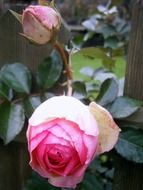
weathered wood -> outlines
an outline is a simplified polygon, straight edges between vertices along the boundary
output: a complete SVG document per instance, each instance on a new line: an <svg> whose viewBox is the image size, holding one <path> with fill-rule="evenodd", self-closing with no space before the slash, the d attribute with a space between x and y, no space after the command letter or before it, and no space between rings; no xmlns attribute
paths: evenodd
<svg viewBox="0 0 143 190"><path fill-rule="evenodd" d="M29 158L28 157L26 144L14 142L6 146L5 147L1 141L0 143L0 190L21 190L25 187L24 186L25 181L30 173L30 168L28 162Z"/></svg>
<svg viewBox="0 0 143 190"><path fill-rule="evenodd" d="M140 3L134 2L132 14L132 27L130 37L130 42L129 46L128 59L126 71L125 86L125 95L141 100L143 100L143 8Z"/></svg>
<svg viewBox="0 0 143 190"><path fill-rule="evenodd" d="M130 39L128 57L127 67L126 72L125 85L124 94L128 96L136 99L143 100L143 88L142 90L143 84L143 33L143 7L141 7L141 5L139 1L135 1L133 6L132 15L132 26ZM115 173L114 178L113 190L143 190L143 164L137 164L130 162L129 162L122 158L118 157L116 161Z"/></svg>
<svg viewBox="0 0 143 190"><path fill-rule="evenodd" d="M30 169L28 163L27 145L24 143L17 143L15 142L10 144L6 146L3 145L2 141L0 141L0 190L22 190L23 186L27 176L30 175ZM19 34L20 29L20 25L11 14L10 12L5 13L0 19L0 42L1 40L0 47L0 66L1 66L7 63L19 62L24 63L28 66L29 63L29 67L34 71L34 69L35 71L34 58L30 58L30 53L33 53L32 52L29 47L29 43L25 41L24 43L23 40L25 39L19 39L21 38ZM26 56L24 55L27 54Z"/></svg>
<svg viewBox="0 0 143 190"><path fill-rule="evenodd" d="M114 177L115 175L114 179L113 190L143 190L143 166L140 164L136 164L125 160L120 157L119 156L116 160L115 170Z"/></svg>

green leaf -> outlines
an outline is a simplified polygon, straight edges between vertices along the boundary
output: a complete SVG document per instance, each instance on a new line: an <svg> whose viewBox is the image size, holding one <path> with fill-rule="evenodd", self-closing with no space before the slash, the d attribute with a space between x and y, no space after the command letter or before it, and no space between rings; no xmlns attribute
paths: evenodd
<svg viewBox="0 0 143 190"><path fill-rule="evenodd" d="M99 157L96 157L91 163L88 168L89 168L92 173L95 172L103 173L107 171L109 169L105 166L104 165L101 158L103 155Z"/></svg>
<svg viewBox="0 0 143 190"><path fill-rule="evenodd" d="M21 104L12 104L8 102L5 102L0 105L0 117L1 115L0 124L0 136L4 141L5 144L9 143L11 141L19 134L22 129L23 128L25 119L24 110Z"/></svg>
<svg viewBox="0 0 143 190"><path fill-rule="evenodd" d="M95 15L93 16L92 16L88 19L83 22L82 21L82 25L88 30L88 33L85 35L84 40L89 39L90 34L92 37L91 33L94 34L95 32L95 30L98 24L98 19Z"/></svg>
<svg viewBox="0 0 143 190"><path fill-rule="evenodd" d="M11 88L10 90L9 87L1 81L0 82L0 93L2 96L3 97L8 100L11 100L13 96Z"/></svg>
<svg viewBox="0 0 143 190"><path fill-rule="evenodd" d="M28 118L32 115L33 111L42 103L41 100L42 99L38 96L32 96L28 97L23 100L23 104L26 115Z"/></svg>
<svg viewBox="0 0 143 190"><path fill-rule="evenodd" d="M44 89L47 89L51 87L56 83L60 76L62 71L63 65L62 59L61 58L58 52L54 51L53 52L50 57L47 58L39 65L38 70L37 80L39 85Z"/></svg>
<svg viewBox="0 0 143 190"><path fill-rule="evenodd" d="M1 75L3 82L11 88L15 90L17 92L25 93L29 94L30 93L31 85L31 74L27 67L24 65L20 63L14 63L12 64L8 64L3 66L1 70Z"/></svg>
<svg viewBox="0 0 143 190"><path fill-rule="evenodd" d="M117 37L115 36L111 36L113 37L109 37L105 40L104 45L105 48L117 49L119 46L119 41Z"/></svg>
<svg viewBox="0 0 143 190"><path fill-rule="evenodd" d="M116 35L116 31L114 26L107 24L102 24L96 28L96 32L99 33L101 33L104 37L105 39L114 35Z"/></svg>
<svg viewBox="0 0 143 190"><path fill-rule="evenodd" d="M114 118L125 118L129 116L135 112L140 108L143 103L142 102L131 98L121 96L117 98L111 106L109 110Z"/></svg>
<svg viewBox="0 0 143 190"><path fill-rule="evenodd" d="M41 97L42 102L46 101L46 100L55 96L55 94L50 92L46 92L42 94Z"/></svg>
<svg viewBox="0 0 143 190"><path fill-rule="evenodd" d="M32 44L35 45L41 45L39 43L30 37L26 35L23 33L18 33Z"/></svg>
<svg viewBox="0 0 143 190"><path fill-rule="evenodd" d="M108 70L105 70L101 71L103 70L100 71L96 73L95 74L94 80L99 81L100 85L101 84L108 79L111 79L112 78L116 80L116 75L112 72L106 71Z"/></svg>
<svg viewBox="0 0 143 190"><path fill-rule="evenodd" d="M143 131L141 130L130 129L126 131L121 133L119 140L115 148L118 153L125 158L131 161L139 163L143 163Z"/></svg>
<svg viewBox="0 0 143 190"><path fill-rule="evenodd" d="M88 172L86 172L84 179L81 185L81 188L78 189L83 190L103 190L103 183L99 180L97 179L96 175L92 173L92 174Z"/></svg>
<svg viewBox="0 0 143 190"><path fill-rule="evenodd" d="M116 80L112 78L110 79L108 79L103 82L101 86L100 91L96 99L97 102L101 105L105 105L112 102L113 101L114 101L118 94L118 84Z"/></svg>
<svg viewBox="0 0 143 190"><path fill-rule="evenodd" d="M59 190L62 188L58 188L49 184L47 180L48 179L45 179L41 177L37 174L34 172L33 171L32 176L28 181L27 179L26 189L24 190Z"/></svg>
<svg viewBox="0 0 143 190"><path fill-rule="evenodd" d="M88 67L84 67L80 69L80 73L84 75L89 77L93 77L95 71L92 67L86 66Z"/></svg>
<svg viewBox="0 0 143 190"><path fill-rule="evenodd" d="M75 81L72 86L73 86L73 92L74 90L73 96L79 99L82 99L86 97L87 95L85 83L81 81Z"/></svg>
<svg viewBox="0 0 143 190"><path fill-rule="evenodd" d="M112 50L112 57L116 58L119 57L123 57L125 55L125 51L123 47L119 47L119 48Z"/></svg>
<svg viewBox="0 0 143 190"><path fill-rule="evenodd" d="M75 53L80 54L86 57L93 59L97 58L102 60L103 65L107 68L110 69L112 69L114 66L115 61L108 56L107 56L105 52L99 48L90 47L88 48L83 48L79 51Z"/></svg>

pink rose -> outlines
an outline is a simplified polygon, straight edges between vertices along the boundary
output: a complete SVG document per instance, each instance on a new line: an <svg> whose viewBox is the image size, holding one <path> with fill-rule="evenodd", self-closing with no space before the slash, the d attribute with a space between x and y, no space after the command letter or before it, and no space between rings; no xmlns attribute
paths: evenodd
<svg viewBox="0 0 143 190"><path fill-rule="evenodd" d="M104 136L106 140L107 145L104 145L104 151L101 146L104 141L99 139L99 117L97 122L94 116L94 105L90 106L86 106L78 100L72 97L62 96L58 96L49 99L40 105L35 111L29 120L29 124L27 132L28 145L28 149L30 153L30 164L32 168L42 176L49 179L47 180L53 185L58 187L62 187L75 188L77 183L81 182L83 178L85 170L96 155L107 150L111 149L117 140L119 131L115 124L113 120L109 123L108 121L107 125L112 125L109 129L113 127L113 131L117 131L110 134L117 134L113 141L109 143L108 133ZM107 118L112 119L110 116L105 117L105 121L107 123ZM100 127L104 128L103 122ZM101 129L101 134L103 131Z"/></svg>
<svg viewBox="0 0 143 190"><path fill-rule="evenodd" d="M36 5L34 6L31 5L25 9L22 15L22 24L23 28L24 36L39 44L44 44L48 42L52 41L55 36L55 34L59 31L61 24L61 18L59 13L53 8L49 6Z"/></svg>

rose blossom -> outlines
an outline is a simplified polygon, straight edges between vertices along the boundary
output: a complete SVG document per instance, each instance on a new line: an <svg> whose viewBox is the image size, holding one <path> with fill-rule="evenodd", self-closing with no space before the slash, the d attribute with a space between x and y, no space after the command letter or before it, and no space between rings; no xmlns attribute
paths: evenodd
<svg viewBox="0 0 143 190"><path fill-rule="evenodd" d="M101 114L105 112L99 107L96 109L96 104L93 103L92 105L88 106L85 105L78 100L72 97L64 96L58 96L49 99L40 105L35 111L29 120L29 124L27 132L28 145L28 149L30 153L30 164L32 168L36 171L42 176L48 179L49 183L58 187L64 187L75 188L77 183L81 182L83 178L85 170L96 155L105 151L109 151L113 147L117 140L119 132L118 128L107 111L105 111L108 114L103 114L103 118ZM101 144L105 142L102 139L103 130L101 130L101 134L99 134L99 125L102 129L113 128L103 135L105 137L106 145ZM110 136L110 131L112 131L111 135L117 134L113 141L106 136ZM101 123L100 118L95 119L95 110L99 113L99 117L101 116L102 121ZM105 127L104 118L107 123L108 127ZM102 110L101 112L98 110Z"/></svg>
<svg viewBox="0 0 143 190"><path fill-rule="evenodd" d="M44 44L48 42L52 41L55 36L55 34L59 31L61 24L61 18L59 13L53 8L49 6L35 5L30 5L30 6L26 8L23 12L22 17L22 25L24 34L22 34L26 37L39 44Z"/></svg>

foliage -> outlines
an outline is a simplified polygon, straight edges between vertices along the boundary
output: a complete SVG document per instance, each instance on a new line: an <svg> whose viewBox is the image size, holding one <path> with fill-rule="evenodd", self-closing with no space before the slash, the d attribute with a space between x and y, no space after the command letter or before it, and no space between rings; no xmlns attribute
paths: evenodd
<svg viewBox="0 0 143 190"><path fill-rule="evenodd" d="M19 63L13 63L15 64L10 64L4 65L1 69L1 80L9 87L13 89L18 92L29 94L30 93L31 83L31 76L30 72L27 67L26 67L23 65Z"/></svg>
<svg viewBox="0 0 143 190"><path fill-rule="evenodd" d="M91 101L95 101L107 109L111 113L115 120L119 125L122 130L119 140L115 148L118 154L122 156L126 159L138 163L142 163L143 146L142 142L143 136L142 130L136 129L132 129L138 127L134 124L130 125L132 124L123 125L125 119L134 114L143 104L143 102L124 96L123 97L124 82L123 78L118 78L112 70L108 67L109 61L107 65L102 64L102 57L100 57L101 61L100 62L100 67L96 68L91 67L89 61L89 65L80 69L81 76L83 74L82 80L78 81L78 88L75 89L74 93L77 89L78 95L83 101L87 103ZM106 169L104 168L106 172L99 171L99 175L97 179L99 183L102 180L103 187L100 189L112 189L112 179L109 179L107 176L110 175L110 171L114 172L114 166L112 160L110 164L110 168ZM84 48L84 56L82 51L78 51L79 55L88 57L86 59L91 59L90 48ZM96 164L96 171L94 174L94 179L96 179L98 164ZM92 176L88 182L90 184L89 186L93 184ZM109 160L110 154L105 155ZM108 165L109 163L106 161L104 162ZM94 52L92 55L94 60ZM125 75L120 73L122 77ZM108 57L111 59L113 57ZM101 162L102 167L103 162ZM102 176L104 172L104 177ZM98 56L100 55L95 55ZM83 87L84 84L84 89ZM106 174L107 171L107 175Z"/></svg>
<svg viewBox="0 0 143 190"><path fill-rule="evenodd" d="M126 48L128 41L128 35L130 24L126 18L121 18L117 9L113 9L112 4L108 4L106 7L98 6L95 14L87 20L83 22L83 26L86 27L87 31L78 45L76 43L76 50L71 56L71 60L74 62L73 69L74 78L79 80L74 80L72 84L74 96L87 104L92 101L95 101L107 109L111 113L115 120L120 126L122 130L119 140L115 148L118 154L131 161L139 163L143 163L143 131L136 129L132 129L137 126L129 124L125 127L121 124L125 118L131 116L142 106L143 102L135 100L131 98L123 96L124 80L124 75ZM37 72L33 75L29 69L21 63L9 63L1 68L0 73L0 113L1 117L0 124L0 136L4 142L4 144L7 144L14 140L17 135L22 131L26 122L36 107L42 103L46 99L56 95L55 90L57 86L64 91L64 84L61 78L63 75L63 62L58 52L54 50L49 57L45 58L39 65ZM113 159L113 152L102 155L93 161L86 173L83 181L77 188L77 190L110 190L112 187L112 183L114 170ZM48 184L46 180L33 173L25 188L27 190L43 190L47 189L54 190L59 189ZM100 37L102 43L98 45L92 44L93 47L87 47L87 44L96 38ZM84 47L77 51L77 47Z"/></svg>
<svg viewBox="0 0 143 190"><path fill-rule="evenodd" d="M59 55L56 51L53 51L49 57L44 60L39 65L37 75L33 76L29 69L21 63L11 63L3 66L0 71L0 96L1 94L0 101L1 99L0 110L1 117L0 124L1 128L0 129L0 136L4 141L5 144L11 142L20 132L24 126L25 118L29 118L29 117L37 106L49 96L49 97L53 94L46 94L47 90L55 86L60 77L62 72L63 64L61 59Z"/></svg>
<svg viewBox="0 0 143 190"><path fill-rule="evenodd" d="M118 144L116 145L116 149L118 153L127 159L134 162L139 163L143 163L143 132L142 130L131 129L129 128L128 130L124 130L121 134Z"/></svg>
<svg viewBox="0 0 143 190"><path fill-rule="evenodd" d="M31 178L27 181L26 190L60 190L60 188L57 188L53 186L46 182L48 181L44 179L35 173L33 171Z"/></svg>
<svg viewBox="0 0 143 190"><path fill-rule="evenodd" d="M83 38L82 46L93 45L103 46L104 48L115 49L123 47L126 47L129 39L130 23L130 22L128 18L128 13L126 9L126 14L122 13L121 15L120 13L116 3L113 1L108 1L108 2L105 6L101 5L98 5L95 14L90 17L89 19L85 20L82 24L87 30L87 32ZM91 42L95 42L95 44L93 43Z"/></svg>
<svg viewBox="0 0 143 190"><path fill-rule="evenodd" d="M59 78L61 74L63 68L63 64L60 56L55 50L51 55L51 57L49 57L46 59L39 65L38 69L37 78L37 82L41 88L46 89L47 89L53 86L55 83Z"/></svg>
<svg viewBox="0 0 143 190"><path fill-rule="evenodd" d="M1 117L0 124L0 137L4 140L5 144L6 144L13 140L17 134L19 134L23 127L25 119L24 110L21 104L16 103L4 102L0 105L0 113Z"/></svg>
<svg viewBox="0 0 143 190"><path fill-rule="evenodd" d="M33 76L28 68L21 63L13 63L3 66L0 71L0 91L1 99L0 110L1 118L0 125L2 126L0 129L0 136L6 144L12 141L20 133L24 126L25 121L29 118L32 113L37 106L46 99L54 96L54 90L59 83L61 75L62 75L63 63L57 52L53 51L51 55L43 60L39 65L37 73ZM113 60L104 52L101 53L101 50L96 48L86 48L75 53L87 57L87 59L94 59L97 55L99 59L104 60L107 64L101 64L101 67L94 69L88 66L82 68L81 72L84 77L79 81L74 80L72 85L73 89L73 96L74 96L87 104L91 101L95 101L109 110L115 119L118 119L117 122L131 115L141 107L142 102L123 96L123 80L121 81L112 71L111 67ZM112 154L108 153L101 156L95 159L87 171L84 179L82 183L78 185L77 190L90 189L105 190L110 190L112 187L112 181L114 170L112 158ZM143 134L137 130L135 131L129 128L122 132L116 147L117 152L129 160L141 163L142 161L142 156L143 152L141 139ZM42 179L34 173L30 179L29 179L25 188L29 190L35 189L39 190L50 189L58 189L48 184L46 180ZM19 73L22 75L24 80L21 80ZM47 71L48 75L45 75Z"/></svg>

